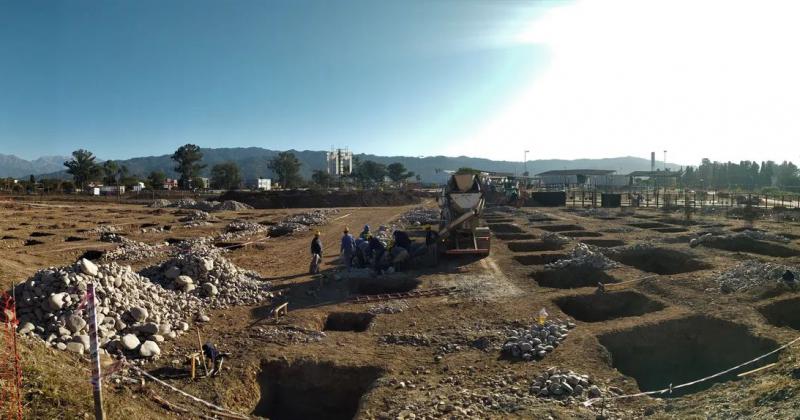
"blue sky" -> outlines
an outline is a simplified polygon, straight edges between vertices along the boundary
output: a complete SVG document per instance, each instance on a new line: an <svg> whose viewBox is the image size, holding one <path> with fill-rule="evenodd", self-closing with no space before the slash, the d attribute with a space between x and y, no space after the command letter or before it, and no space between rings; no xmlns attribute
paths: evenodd
<svg viewBox="0 0 800 420"><path fill-rule="evenodd" d="M68 153L86 147L105 160L168 153L187 141L206 147L258 146L275 149L326 149L346 146L355 151L388 155L474 154L467 150L457 154L457 142L476 130L548 64L549 50L541 44L514 42L514 37L545 12L563 2L441 0L363 1L239 0L137 1L0 1L0 152L27 158Z"/></svg>

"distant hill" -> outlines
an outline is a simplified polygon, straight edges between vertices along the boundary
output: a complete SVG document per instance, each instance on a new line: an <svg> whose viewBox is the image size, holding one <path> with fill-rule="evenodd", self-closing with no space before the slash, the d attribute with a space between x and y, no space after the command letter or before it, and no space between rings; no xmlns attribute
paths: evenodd
<svg viewBox="0 0 800 420"><path fill-rule="evenodd" d="M421 176L424 182L443 182L447 177L446 170L455 170L461 167L469 167L487 171L518 173L523 173L523 162L499 161L479 158L435 156L429 157L383 156L361 154L356 156L362 161L371 160L385 164L396 162L403 163L409 171L413 171ZM239 166L244 178L274 177L267 165L268 160L280 152L256 147L247 148L223 148L203 149L203 163L207 165L202 174L207 175L214 164L229 161L235 161ZM531 174L558 169L606 169L615 170L619 173L627 173L638 170L650 170L650 163L648 159L633 157L617 157L619 158L563 160L532 160L527 162L527 169ZM69 158L59 157L55 166L48 166L46 170L18 169L21 167L30 168L45 157L29 162L12 156L14 164L7 167L0 154L0 176L24 177L32 173L42 177L68 177L61 163ZM141 157L117 161L127 166L131 173L144 176L155 170L161 170L171 177L175 177L174 164L169 155ZM302 163L301 174L308 179L314 169L325 169L325 151L301 151L291 150ZM679 165L667 165L673 170L680 169ZM24 166L25 161L32 166Z"/></svg>
<svg viewBox="0 0 800 420"><path fill-rule="evenodd" d="M9 177L20 178L27 177L32 174L36 174L48 173L63 170L63 162L71 158L63 156L49 156L41 157L35 160L31 161L26 160L13 155L0 154L0 177Z"/></svg>

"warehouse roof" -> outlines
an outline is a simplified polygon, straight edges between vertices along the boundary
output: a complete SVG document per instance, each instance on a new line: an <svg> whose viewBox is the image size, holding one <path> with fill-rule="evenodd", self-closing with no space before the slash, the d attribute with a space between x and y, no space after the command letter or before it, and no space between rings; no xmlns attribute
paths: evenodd
<svg viewBox="0 0 800 420"><path fill-rule="evenodd" d="M629 176L634 177L681 177L681 171L634 171L629 174Z"/></svg>

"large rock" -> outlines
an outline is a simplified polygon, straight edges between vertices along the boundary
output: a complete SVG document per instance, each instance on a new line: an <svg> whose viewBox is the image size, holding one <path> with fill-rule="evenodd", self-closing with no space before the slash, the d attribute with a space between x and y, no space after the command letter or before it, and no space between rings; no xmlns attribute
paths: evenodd
<svg viewBox="0 0 800 420"><path fill-rule="evenodd" d="M29 322L24 322L19 326L18 331L19 334L23 335L33 331L35 329L35 325L33 323Z"/></svg>
<svg viewBox="0 0 800 420"><path fill-rule="evenodd" d="M98 272L98 267L92 262L84 258L80 259L80 268L83 273L92 276L96 276Z"/></svg>
<svg viewBox="0 0 800 420"><path fill-rule="evenodd" d="M137 336L133 334L127 334L121 338L121 343L123 348L130 351L134 350L141 344Z"/></svg>
<svg viewBox="0 0 800 420"><path fill-rule="evenodd" d="M75 353L82 354L84 353L84 347L82 343L78 342L71 342L66 344L66 350L70 351Z"/></svg>
<svg viewBox="0 0 800 420"><path fill-rule="evenodd" d="M65 324L66 328L72 333L76 333L80 331L85 327L87 323L82 317L75 314L73 314L66 318Z"/></svg>
<svg viewBox="0 0 800 420"><path fill-rule="evenodd" d="M78 342L82 344L84 349L88 352L91 347L91 343L89 335L83 334L81 335L77 335L73 337L73 342Z"/></svg>
<svg viewBox="0 0 800 420"><path fill-rule="evenodd" d="M65 291L60 293L54 293L49 296L47 300L47 310L54 311L61 309L65 303L65 298L67 294Z"/></svg>
<svg viewBox="0 0 800 420"><path fill-rule="evenodd" d="M146 340L140 347L139 352L140 356L149 358L152 357L159 356L161 352L159 346L154 341Z"/></svg>
<svg viewBox="0 0 800 420"><path fill-rule="evenodd" d="M188 276L184 275L179 275L175 280L176 285L177 285L182 288L189 284L193 284L194 283L192 278Z"/></svg>
<svg viewBox="0 0 800 420"><path fill-rule="evenodd" d="M143 334L150 335L157 334L159 331L159 325L155 323L150 322L143 325L139 327L139 331L143 333Z"/></svg>
<svg viewBox="0 0 800 420"><path fill-rule="evenodd" d="M218 290L216 286L214 284L210 283L204 283L202 286L204 293L208 296L212 297L217 295L218 294Z"/></svg>
<svg viewBox="0 0 800 420"><path fill-rule="evenodd" d="M132 307L129 311L131 317L137 322L141 322L145 321L148 317L149 315L147 309L146 309L142 307Z"/></svg>

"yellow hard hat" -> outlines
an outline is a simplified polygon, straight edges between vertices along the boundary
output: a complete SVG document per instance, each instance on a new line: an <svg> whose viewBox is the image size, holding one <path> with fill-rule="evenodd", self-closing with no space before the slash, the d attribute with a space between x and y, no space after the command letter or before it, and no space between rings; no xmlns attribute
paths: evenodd
<svg viewBox="0 0 800 420"><path fill-rule="evenodd" d="M346 226L344 229L345 234L346 233L349 232L349 227Z"/></svg>
<svg viewBox="0 0 800 420"><path fill-rule="evenodd" d="M321 233L318 229L315 233L315 236L320 236Z"/></svg>

